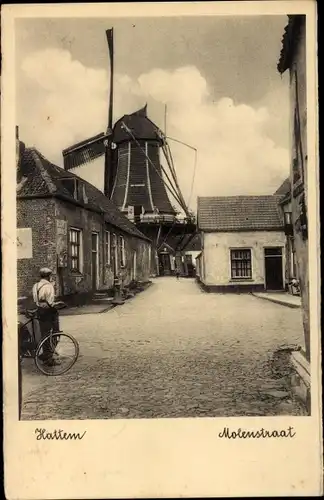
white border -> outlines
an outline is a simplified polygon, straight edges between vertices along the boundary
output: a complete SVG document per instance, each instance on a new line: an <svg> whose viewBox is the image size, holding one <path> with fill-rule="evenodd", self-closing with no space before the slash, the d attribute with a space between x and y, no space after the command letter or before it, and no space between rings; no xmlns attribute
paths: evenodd
<svg viewBox="0 0 324 500"><path fill-rule="evenodd" d="M316 58L316 3L309 1L278 1L248 2L229 2L144 4L139 3L99 4L6 5L2 7L2 47L3 51L2 102L2 202L3 282L4 379L5 429L4 435L6 496L10 499L87 498L199 497L258 496L293 496L320 495L322 491L322 470L320 344L319 257L317 87ZM37 427L54 428L60 426L66 430L75 432L87 430L86 438L79 442L41 442L34 439L35 422L18 422L17 393L17 363L16 306L17 292L12 278L17 276L15 214L16 201L15 188L15 95L14 20L18 17L122 17L167 16L287 14L288 13L307 13L308 182L310 215L309 220L311 328L312 342L312 417L237 418L217 419L209 418L138 420L37 422ZM222 440L217 437L224 426L254 428L285 428L292 425L297 433L293 440Z"/></svg>

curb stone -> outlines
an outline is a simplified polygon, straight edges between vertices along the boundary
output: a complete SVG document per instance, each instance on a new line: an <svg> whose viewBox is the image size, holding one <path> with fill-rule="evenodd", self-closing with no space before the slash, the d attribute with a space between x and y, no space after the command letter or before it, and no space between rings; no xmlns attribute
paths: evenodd
<svg viewBox="0 0 324 500"><path fill-rule="evenodd" d="M253 296L262 300L266 300L276 304L285 306L291 308L300 309L301 307L301 305L288 302L278 299L275 298L258 295L255 295L252 291L252 294Z"/></svg>

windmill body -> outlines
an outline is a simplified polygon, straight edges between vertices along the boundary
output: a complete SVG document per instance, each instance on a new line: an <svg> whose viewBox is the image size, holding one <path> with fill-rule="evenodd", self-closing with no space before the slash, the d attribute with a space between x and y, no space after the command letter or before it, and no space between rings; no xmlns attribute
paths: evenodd
<svg viewBox="0 0 324 500"><path fill-rule="evenodd" d="M124 116L118 120L113 128L110 140L111 151L109 169L110 187L109 196L116 206L138 227L140 231L151 239L153 252L151 266L152 274L161 275L171 275L178 267L185 273L181 251L184 243L195 233L196 229L194 222L184 214L181 217L171 202L173 198L172 193L181 198L173 182L166 182L165 175L171 180L172 175L167 173L163 167L160 160L161 152L165 146L165 139L161 131L147 116L147 106L129 115ZM104 158L108 142L105 134L100 134L63 151L64 165L67 170L72 169L82 177L82 165L94 163L99 157Z"/></svg>
<svg viewBox="0 0 324 500"><path fill-rule="evenodd" d="M107 131L72 146L63 151L64 167L68 170L79 170L78 174L82 177L82 165L93 163L101 157L104 159L104 192L114 203L152 242L152 274L172 274L176 267L183 271L181 250L196 232L196 226L182 195L173 163L171 151L164 134L147 116L147 106L131 114L122 116L113 126L112 119L113 97L113 29L106 31L111 65L108 123ZM161 151L163 152L168 166L168 170L162 164L160 160ZM172 205L171 198L184 214L179 217L179 211Z"/></svg>
<svg viewBox="0 0 324 500"><path fill-rule="evenodd" d="M115 176L112 189L111 198L121 211L128 212L130 217L134 208L135 216L140 209L141 220L149 220L159 214L166 220L173 221L176 213L168 197L164 182L160 160L160 151L163 141L155 124L147 116L146 107L134 113L123 117L117 121L113 130L113 142L116 146L116 157Z"/></svg>
<svg viewBox="0 0 324 500"><path fill-rule="evenodd" d="M177 190L173 183L166 182L166 175L171 182L171 176L163 169L160 159L161 151L165 145L165 139L161 131L147 116L147 106L132 114L124 116L114 125L112 140L115 147L114 163L112 167L114 171L114 177L111 195L112 200L139 228L146 235L152 240L154 249L153 256L155 260L152 264L153 272L160 275L172 274L176 267L181 267L180 243L195 231L195 224L186 217L180 217L171 202L173 192L177 196Z"/></svg>

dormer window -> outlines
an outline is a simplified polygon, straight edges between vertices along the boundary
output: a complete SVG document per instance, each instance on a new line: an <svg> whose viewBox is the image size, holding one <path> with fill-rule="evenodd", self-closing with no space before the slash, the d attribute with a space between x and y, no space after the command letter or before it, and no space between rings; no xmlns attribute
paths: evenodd
<svg viewBox="0 0 324 500"><path fill-rule="evenodd" d="M61 179L61 182L63 186L70 194L77 201L83 201L82 199L82 195L84 191L82 184L80 180L75 178L64 178L66 179Z"/></svg>

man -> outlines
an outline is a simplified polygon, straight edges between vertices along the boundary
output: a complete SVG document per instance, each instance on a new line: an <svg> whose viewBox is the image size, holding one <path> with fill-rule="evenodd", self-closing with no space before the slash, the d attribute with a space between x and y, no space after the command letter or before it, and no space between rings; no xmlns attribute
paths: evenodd
<svg viewBox="0 0 324 500"><path fill-rule="evenodd" d="M52 274L52 270L48 268L42 268L40 271L41 280L33 286L33 298L38 310L38 315L42 338L49 334L52 327L54 332L60 332L59 325L59 319L58 312L55 307L56 304L55 299L55 292L53 283L51 280ZM45 364L50 365L59 364L58 360L54 360L52 350L48 342L46 342L43 347L43 360Z"/></svg>

